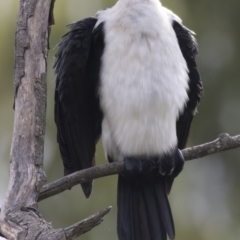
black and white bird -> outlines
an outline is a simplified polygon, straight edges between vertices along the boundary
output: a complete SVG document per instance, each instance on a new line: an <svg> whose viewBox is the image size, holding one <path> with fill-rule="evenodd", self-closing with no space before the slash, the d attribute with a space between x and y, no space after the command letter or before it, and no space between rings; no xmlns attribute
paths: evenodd
<svg viewBox="0 0 240 240"><path fill-rule="evenodd" d="M166 240L168 235L171 240L175 238L174 225L167 195L170 191L174 178L181 172L185 161L180 150L185 147L191 123L202 92L202 83L196 65L197 45L192 32L184 26L179 18L169 10L163 7L158 0L119 0L113 7L105 10L99 11L95 17L87 18L70 25L70 30L63 38L59 45L59 49L56 55L55 69L56 75L55 108L55 120L57 127L58 141L66 175L76 171L94 166L95 146L101 136L105 154L109 161L124 161L124 172L119 175L118 186L118 214L117 227L119 240ZM92 181L81 184L87 198L91 195Z"/></svg>

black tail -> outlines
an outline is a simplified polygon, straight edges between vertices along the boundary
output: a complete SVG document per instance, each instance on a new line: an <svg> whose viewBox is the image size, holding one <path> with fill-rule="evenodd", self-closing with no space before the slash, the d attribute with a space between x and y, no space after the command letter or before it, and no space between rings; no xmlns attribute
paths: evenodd
<svg viewBox="0 0 240 240"><path fill-rule="evenodd" d="M125 177L119 174L118 185L118 232L119 240L166 240L168 235L171 240L174 240L175 236L174 225L171 211L165 188L164 178L157 171L151 172L151 176L141 175L143 176Z"/></svg>

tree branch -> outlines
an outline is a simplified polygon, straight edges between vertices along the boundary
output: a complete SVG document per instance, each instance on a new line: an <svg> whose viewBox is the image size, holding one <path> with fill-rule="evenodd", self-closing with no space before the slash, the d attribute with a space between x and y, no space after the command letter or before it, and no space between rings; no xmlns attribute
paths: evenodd
<svg viewBox="0 0 240 240"><path fill-rule="evenodd" d="M80 183L86 182L86 181L103 177L107 176L121 173L123 169L123 162L115 162L107 164L106 164L89 168L84 170L80 171L74 173L61 178L51 183L44 186L43 187L39 196L38 201L44 200L45 199L58 194L64 191L69 189L74 186Z"/></svg>
<svg viewBox="0 0 240 240"><path fill-rule="evenodd" d="M80 183L94 179L107 176L121 173L124 167L123 162L116 162L98 166L94 167L77 172L64 177L44 186L41 191L38 201L40 201L60 193L71 188L76 185ZM209 155L228 150L240 147L240 135L232 137L225 133L219 135L219 137L214 141L182 150L182 153L186 161L204 157Z"/></svg>
<svg viewBox="0 0 240 240"><path fill-rule="evenodd" d="M101 223L103 216L110 212L110 207L78 223L64 229L55 229L41 217L37 210L37 205L36 201L42 187L46 180L45 174L43 170L43 158L46 112L46 83L47 61L49 43L50 25L53 21L53 9L55 0L21 0L16 31L15 56L15 72L14 76L15 98L15 115L14 130L11 151L10 176L7 193L1 213L0 224L0 235L5 237L10 240L45 240L49 239L64 240L72 239L88 231L95 226Z"/></svg>
<svg viewBox="0 0 240 240"><path fill-rule="evenodd" d="M21 211L12 211L8 217L8 219L3 220L5 221L0 220L0 229L6 238L10 240L14 239L15 240L23 240L21 239L31 240L35 239L40 240L54 239L55 240L70 240L75 238L89 231L94 227L98 225L102 222L102 218L107 214L108 214L112 207L109 207L73 225L66 228L60 229L53 229L52 225L40 217L37 212L32 211L32 209L28 208L22 208ZM18 222L22 224L20 226L15 223ZM10 220L14 217L14 221Z"/></svg>
<svg viewBox="0 0 240 240"><path fill-rule="evenodd" d="M183 149L182 152L185 158L185 160L191 160L201 158L210 155L220 152L233 149L238 148L240 147L240 135L238 135L231 137L229 134L225 133L221 133L217 139L211 142L196 146L189 148Z"/></svg>
<svg viewBox="0 0 240 240"><path fill-rule="evenodd" d="M77 237L83 234L88 231L89 231L94 227L98 225L102 222L102 218L107 214L108 214L112 207L109 207L87 218L82 221L71 226L63 229L64 233L65 233L66 239L72 239Z"/></svg>

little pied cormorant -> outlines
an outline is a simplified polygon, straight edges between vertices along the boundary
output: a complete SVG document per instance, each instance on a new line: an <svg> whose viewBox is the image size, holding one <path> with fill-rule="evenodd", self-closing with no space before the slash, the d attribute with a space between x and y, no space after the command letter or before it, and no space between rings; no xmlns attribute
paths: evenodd
<svg viewBox="0 0 240 240"><path fill-rule="evenodd" d="M184 163L180 150L185 147L191 123L202 92L202 84L195 61L198 52L196 42L191 31L182 25L181 20L169 10L163 7L158 0L118 0L114 7L97 12L96 17L87 18L70 25L70 30L63 38L59 45L59 49L56 55L55 69L56 75L55 108L55 120L57 127L57 136L66 175L76 171L94 166L95 146L101 136L105 154L109 161L124 161L125 166L123 173L119 175L118 184L118 220L117 227L119 240L166 240L168 235L171 240L175 238L174 225L167 195L170 191L174 179L182 170ZM86 182L81 185L85 194L89 198L92 188L92 182Z"/></svg>

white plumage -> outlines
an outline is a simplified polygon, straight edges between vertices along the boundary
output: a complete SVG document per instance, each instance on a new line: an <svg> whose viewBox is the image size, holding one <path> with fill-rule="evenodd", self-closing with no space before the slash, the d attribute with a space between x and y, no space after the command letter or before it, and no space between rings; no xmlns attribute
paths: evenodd
<svg viewBox="0 0 240 240"><path fill-rule="evenodd" d="M164 8L158 0L119 0L116 5L109 9L105 10L99 12L97 25L104 21L105 47L102 59L102 63L100 83L100 93L101 105L104 115L102 127L102 139L105 152L106 155L113 156L115 160L121 160L127 156L137 156L141 155L158 156L170 151L177 146L176 125L176 121L188 98L187 94L188 84L188 71L186 63L183 57L174 31L172 27L172 17L170 11Z"/></svg>

